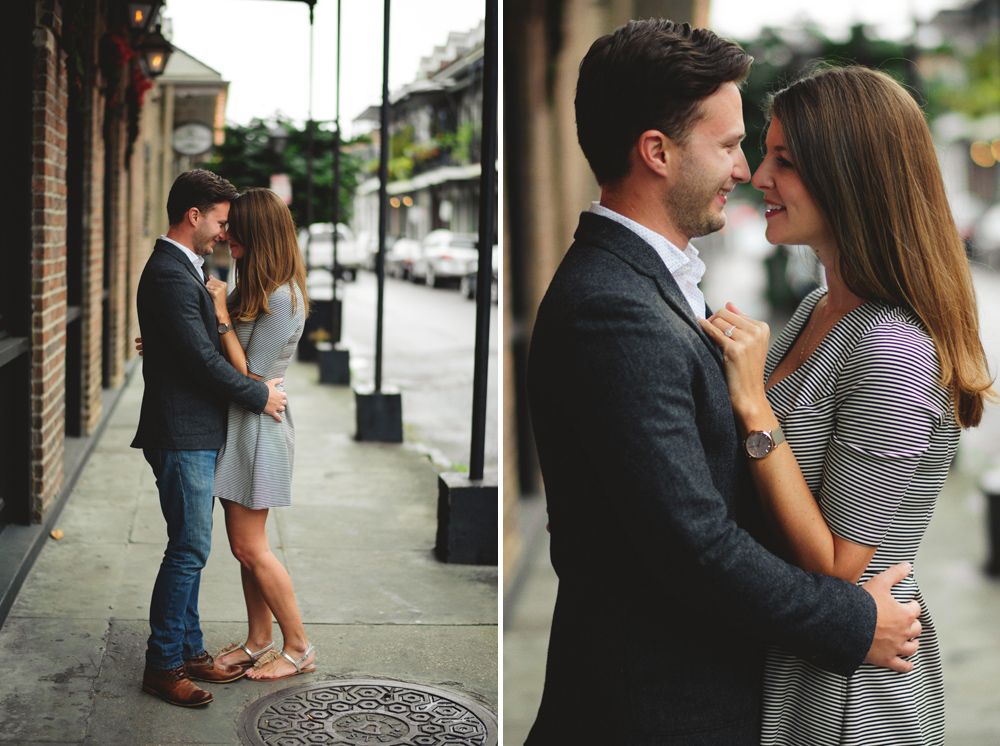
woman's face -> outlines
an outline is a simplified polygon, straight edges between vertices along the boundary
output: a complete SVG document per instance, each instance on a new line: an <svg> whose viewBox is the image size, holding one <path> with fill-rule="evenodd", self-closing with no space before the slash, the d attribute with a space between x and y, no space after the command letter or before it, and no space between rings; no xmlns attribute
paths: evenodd
<svg viewBox="0 0 1000 746"><path fill-rule="evenodd" d="M823 253L825 249L835 250L835 242L832 231L824 215L806 188L791 159L780 121L773 117L766 138L766 156L751 180L753 186L764 193L767 241L775 245L809 245L824 259Z"/></svg>
<svg viewBox="0 0 1000 746"><path fill-rule="evenodd" d="M229 243L231 259L242 259L245 255L245 247L236 240L228 230L228 225L226 237Z"/></svg>

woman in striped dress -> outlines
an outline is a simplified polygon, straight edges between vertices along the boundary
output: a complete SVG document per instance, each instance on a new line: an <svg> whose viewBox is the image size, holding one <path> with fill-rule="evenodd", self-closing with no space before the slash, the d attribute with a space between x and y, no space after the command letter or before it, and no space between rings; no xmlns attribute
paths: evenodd
<svg viewBox="0 0 1000 746"><path fill-rule="evenodd" d="M913 563L957 447L960 429L979 424L986 399L996 400L979 335L975 296L965 251L951 215L931 138L921 110L909 94L887 75L861 67L827 69L797 82L772 97L766 157L751 181L764 195L769 243L810 245L824 266L827 284L807 296L769 353L767 325L744 316L730 303L702 325L723 351L736 422L746 440L750 467L765 513L789 559L805 569L861 583L897 562ZM934 626L913 574L893 588L896 599L920 605L922 633L912 655L897 660L893 670L865 664L850 678L829 673L774 647L766 665L761 743L792 746L861 745L921 746L944 743L944 707L941 662Z"/></svg>
<svg viewBox="0 0 1000 746"><path fill-rule="evenodd" d="M221 664L242 664L252 680L271 680L315 670L315 651L306 638L289 575L269 548L265 526L269 508L289 505L295 438L291 409L285 408L282 422L253 414L230 402L226 443L217 456L214 493L224 507L228 535L233 555L239 560L249 626L247 640L218 655ZM236 260L235 288L227 298L226 283L211 278L207 286L214 299L225 358L240 372L260 380L282 378L302 332L308 308L304 263L297 243L294 222L286 204L270 189L249 189L232 203L227 233L232 257ZM272 616L278 623L283 637L281 651L274 651Z"/></svg>

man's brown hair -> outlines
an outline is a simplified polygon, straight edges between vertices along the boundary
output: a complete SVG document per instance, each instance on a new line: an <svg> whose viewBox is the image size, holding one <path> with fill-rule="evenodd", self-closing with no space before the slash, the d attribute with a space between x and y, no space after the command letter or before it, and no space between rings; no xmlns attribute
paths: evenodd
<svg viewBox="0 0 1000 746"><path fill-rule="evenodd" d="M737 43L719 37L711 31L660 19L646 21L632 21L595 41L581 64L575 102L579 143L599 183L603 185L623 179L629 173L631 151L643 131L656 130L681 144L701 115L701 101L730 81L740 85L748 75L752 58Z"/></svg>
<svg viewBox="0 0 1000 746"><path fill-rule="evenodd" d="M214 205L223 202L233 202L238 196L238 192L230 182L214 173L203 169L198 169L181 173L173 183L167 201L168 220L170 225L177 225L182 222L186 213L193 207L204 213L210 212Z"/></svg>

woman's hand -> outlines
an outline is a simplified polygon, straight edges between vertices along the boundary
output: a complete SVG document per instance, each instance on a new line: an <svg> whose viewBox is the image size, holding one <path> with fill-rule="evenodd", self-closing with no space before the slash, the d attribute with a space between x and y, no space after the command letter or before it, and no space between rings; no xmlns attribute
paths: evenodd
<svg viewBox="0 0 1000 746"><path fill-rule="evenodd" d="M230 319L228 310L226 306L227 292L227 284L209 275L209 278L206 286L213 299L215 312L219 323L230 323Z"/></svg>
<svg viewBox="0 0 1000 746"><path fill-rule="evenodd" d="M721 309L709 318L699 322L708 335L723 351L726 375L731 403L738 418L745 424L770 411L764 390L764 366L769 342L769 327L765 322L754 320L742 313L731 303L727 303L726 308Z"/></svg>

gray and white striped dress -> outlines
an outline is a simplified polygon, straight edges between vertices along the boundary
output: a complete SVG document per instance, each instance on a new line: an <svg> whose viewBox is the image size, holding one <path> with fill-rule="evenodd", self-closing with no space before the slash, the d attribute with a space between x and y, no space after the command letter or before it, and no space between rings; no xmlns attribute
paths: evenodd
<svg viewBox="0 0 1000 746"><path fill-rule="evenodd" d="M254 509L288 506L291 502L291 476L294 459L295 434L291 409L292 397L289 397L289 405L282 414L282 423L269 415L252 413L230 401L226 443L217 455L214 495ZM268 298L269 314L263 314L253 321L236 324L235 332L246 355L248 370L266 381L275 378L283 378L304 326L306 310L299 288L292 283L276 289ZM294 315L291 308L292 291L297 299Z"/></svg>
<svg viewBox="0 0 1000 746"><path fill-rule="evenodd" d="M940 365L934 344L918 319L901 308L869 301L843 317L801 367L771 387L766 394L831 531L850 542L879 547L859 583L901 561L915 563L918 548L957 448L959 433L949 392L940 385ZM940 651L935 628L913 574L892 589L896 600L920 602L923 630L913 672L902 674L865 663L850 679L826 672L774 646L769 652L764 681L762 744L781 746L924 746L944 743L944 697ZM768 354L765 376L769 377L801 332L826 289L821 287L805 299Z"/></svg>

